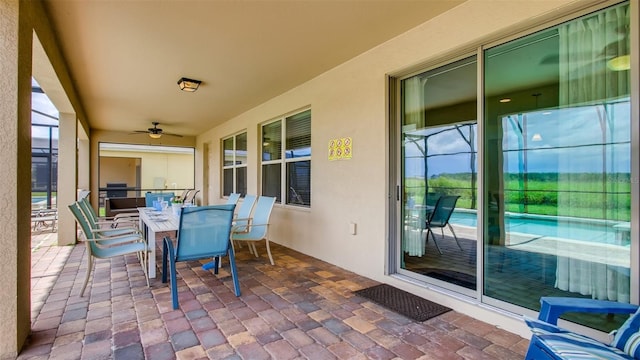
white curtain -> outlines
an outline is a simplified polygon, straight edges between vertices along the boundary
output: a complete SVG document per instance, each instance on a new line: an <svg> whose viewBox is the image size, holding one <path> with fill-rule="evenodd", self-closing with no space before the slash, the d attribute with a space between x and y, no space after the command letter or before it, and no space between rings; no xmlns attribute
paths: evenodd
<svg viewBox="0 0 640 360"><path fill-rule="evenodd" d="M615 99L629 94L629 75L624 71L615 71L607 68L607 62L616 56L630 53L628 37L629 27L629 5L616 7L593 16L571 22L558 28L559 38L559 88L560 106L582 105L586 104L601 103L611 99Z"/></svg>
<svg viewBox="0 0 640 360"><path fill-rule="evenodd" d="M600 263L559 256L557 261L556 278L555 286L560 290L572 292L590 296L594 299L614 301L628 303L630 300L630 282L628 268L624 268Z"/></svg>
<svg viewBox="0 0 640 360"><path fill-rule="evenodd" d="M415 76L403 81L404 111L404 121L403 125L415 125L415 129L423 128L425 125L425 90L424 88L426 81L419 76ZM405 199L405 217L402 244L403 242L403 250L410 256L423 256L425 252L425 247L424 236L422 236L422 228L425 226L420 221L413 218L415 215L414 204ZM410 142L411 146L417 146L416 142Z"/></svg>
<svg viewBox="0 0 640 360"><path fill-rule="evenodd" d="M424 87L426 83L426 79L424 79L419 76L415 76L403 81L404 101L404 125L415 124L417 129L425 126L425 100L424 98L425 94Z"/></svg>
<svg viewBox="0 0 640 360"><path fill-rule="evenodd" d="M573 107L588 105L605 105L609 102L630 96L630 79L628 71L616 71L607 67L607 62L617 56L630 54L628 37L629 31L629 6L618 6L591 16L562 25L558 28L559 40L559 107ZM559 256L557 262L555 286L559 289L591 296L596 299L625 302L629 302L629 280L628 269L606 264ZM599 114L603 141L607 141L607 129L614 125L605 121L607 114ZM558 193L558 207L571 207L570 196ZM572 169L572 158L560 159L560 168L565 169ZM603 176L607 170L603 164Z"/></svg>

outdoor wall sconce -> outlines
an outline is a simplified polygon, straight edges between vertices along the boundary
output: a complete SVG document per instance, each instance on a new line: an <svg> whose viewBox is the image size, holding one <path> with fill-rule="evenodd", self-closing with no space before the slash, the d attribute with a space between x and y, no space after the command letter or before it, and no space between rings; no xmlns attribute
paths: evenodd
<svg viewBox="0 0 640 360"><path fill-rule="evenodd" d="M198 89L201 82L200 80L196 80L183 77L179 79L177 83L182 91L193 92L194 92Z"/></svg>

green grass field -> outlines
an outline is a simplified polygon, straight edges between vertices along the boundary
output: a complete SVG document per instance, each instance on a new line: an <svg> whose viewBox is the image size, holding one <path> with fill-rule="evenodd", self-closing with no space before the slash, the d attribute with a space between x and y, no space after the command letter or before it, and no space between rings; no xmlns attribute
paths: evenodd
<svg viewBox="0 0 640 360"><path fill-rule="evenodd" d="M602 177L595 174L568 174L561 176L554 174L529 174L529 178L526 182L511 174L506 174L502 193L506 211L532 214L629 221L630 217L631 186L628 176L611 175L604 182ZM451 174L429 179L428 183L430 192L461 196L456 206L460 208L474 208L473 203L474 195L471 189L471 178L469 174ZM413 197L416 203L421 203L425 193L425 180L420 178L410 178L405 181L405 195Z"/></svg>

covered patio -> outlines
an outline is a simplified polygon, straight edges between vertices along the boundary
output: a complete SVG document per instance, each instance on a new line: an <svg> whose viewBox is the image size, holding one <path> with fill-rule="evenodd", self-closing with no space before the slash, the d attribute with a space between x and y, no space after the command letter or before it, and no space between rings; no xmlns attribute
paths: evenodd
<svg viewBox="0 0 640 360"><path fill-rule="evenodd" d="M85 297L78 296L86 268L85 248L82 243L70 246L57 246L57 233L41 232L32 236L32 332L18 359L269 359L507 359L524 358L529 340L452 310L424 322L416 322L352 293L378 282L276 244L272 247L276 265L270 266L264 250L259 248L263 256L256 258L243 248L236 252L242 297L233 296L231 278L223 267L218 276L201 269L199 262L179 263L180 309L172 310L169 286L156 277L148 289L138 261L134 256L97 260L94 279L89 283Z"/></svg>

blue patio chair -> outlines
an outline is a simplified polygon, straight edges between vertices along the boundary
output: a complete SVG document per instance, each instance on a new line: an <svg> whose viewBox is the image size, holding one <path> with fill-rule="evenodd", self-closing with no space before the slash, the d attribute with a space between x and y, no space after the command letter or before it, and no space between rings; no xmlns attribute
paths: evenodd
<svg viewBox="0 0 640 360"><path fill-rule="evenodd" d="M258 257L258 254L255 246L255 242L264 240L271 265L274 265L274 263L270 249L268 236L269 220L275 201L275 197L260 196L257 201L253 215L247 224L238 224L234 225L231 237L233 241L235 241L239 243L245 241L249 242L249 248L251 253Z"/></svg>
<svg viewBox="0 0 640 360"><path fill-rule="evenodd" d="M250 222L253 209L257 199L256 195L247 194L244 198L239 207L234 217L234 221L233 225L236 231L246 231L246 225Z"/></svg>
<svg viewBox="0 0 640 360"><path fill-rule="evenodd" d="M92 232L98 236L107 237L118 236L136 233L140 233L137 227L138 218L121 216L117 219L115 219L105 221L98 218L93 208L86 198L75 203L77 204L87 220ZM102 228L102 224L109 224L110 228ZM128 225L125 227L115 228L119 225Z"/></svg>
<svg viewBox="0 0 640 360"><path fill-rule="evenodd" d="M153 207L153 201L156 201L160 197L162 201L166 201L170 203L171 199L176 195L172 192L154 193L148 192L146 193L145 194L145 206L148 207Z"/></svg>
<svg viewBox="0 0 640 360"><path fill-rule="evenodd" d="M640 312L637 305L616 302L583 298L555 297L541 297L541 309L537 320L525 317L525 322L533 333L525 359L530 360L561 359L640 359ZM575 333L557 326L558 319L565 312L616 314L632 314L616 332L611 344L605 344L583 335Z"/></svg>
<svg viewBox="0 0 640 360"><path fill-rule="evenodd" d="M432 228L441 228L443 238L444 238L444 234L443 230L445 226L448 226L453 236L458 247L462 250L462 248L452 227L449 222L451 216L454 210L457 201L460 196L450 195L445 195L438 198L434 208L428 215L426 226L427 234L424 242L428 242L429 234L431 234L437 249L440 254L443 254L436 240L435 234L433 232Z"/></svg>
<svg viewBox="0 0 640 360"><path fill-rule="evenodd" d="M175 246L172 239L168 236L163 238L162 282L167 283L167 274L170 274L173 309L178 309L178 297L176 277L176 263L182 261L189 261L210 258L215 258L218 262L218 257L228 255L230 263L232 277L236 296L240 296L240 290L233 248L230 241L230 235L235 205L215 205L196 207L187 207L181 212L179 228Z"/></svg>
<svg viewBox="0 0 640 360"><path fill-rule="evenodd" d="M246 227L251 219L251 214L255 203L257 198L255 195L247 194L244 198L238 209L236 214L234 215L233 226L235 231L245 231L248 229ZM219 258L211 262L205 264L201 267L205 270L209 270L214 268L214 273L217 274L219 265ZM239 243L238 247L242 247ZM241 195L237 193L238 197Z"/></svg>
<svg viewBox="0 0 640 360"><path fill-rule="evenodd" d="M237 203L240 198L241 194L239 193L231 193L227 199L226 205L227 204L237 204Z"/></svg>
<svg viewBox="0 0 640 360"><path fill-rule="evenodd" d="M84 234L87 251L87 268L85 278L81 290L80 296L83 296L91 273L93 268L94 258L104 259L129 254L137 254L143 270L148 287L149 281L147 270L148 254L146 241L138 234L123 235L116 237L107 237L109 238L100 237L98 233L94 232L80 207L78 203L73 203L69 208L75 219Z"/></svg>

